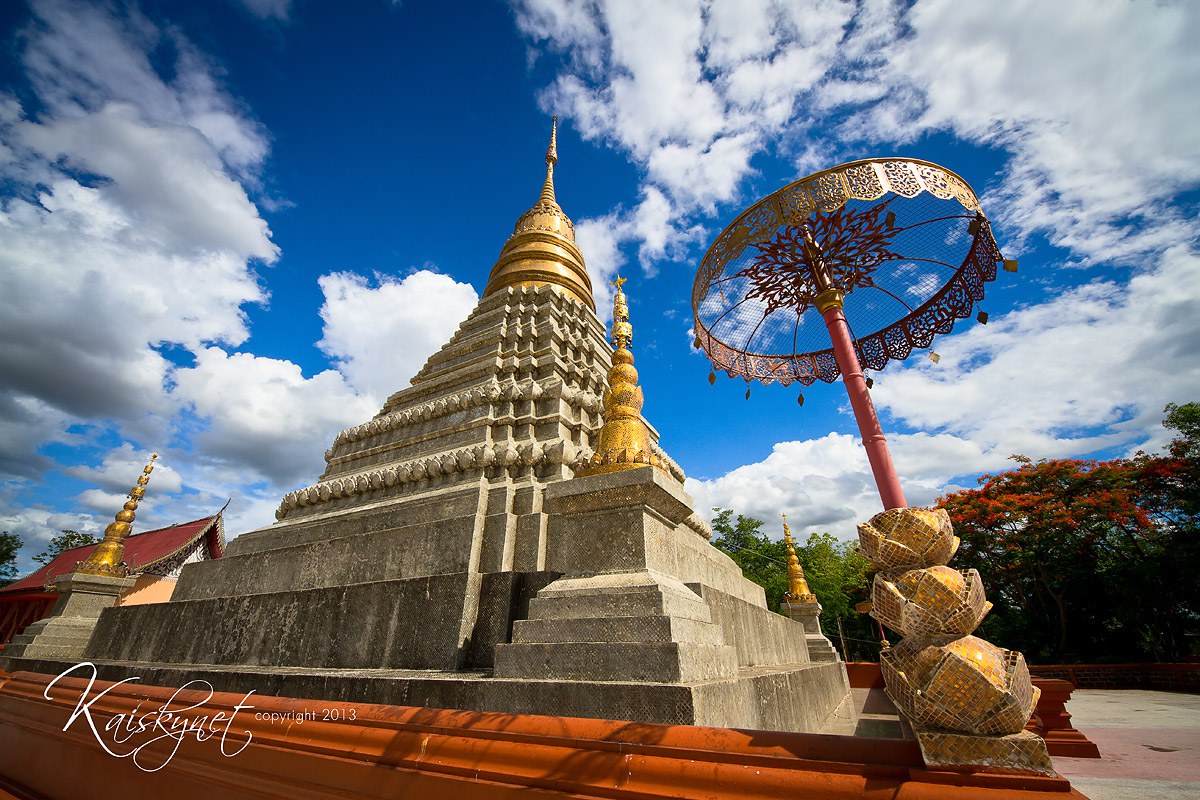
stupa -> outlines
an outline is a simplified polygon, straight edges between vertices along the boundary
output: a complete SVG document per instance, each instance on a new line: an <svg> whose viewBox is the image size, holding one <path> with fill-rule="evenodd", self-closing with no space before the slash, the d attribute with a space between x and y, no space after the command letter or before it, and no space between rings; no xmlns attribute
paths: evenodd
<svg viewBox="0 0 1200 800"><path fill-rule="evenodd" d="M105 609L83 654L109 681L137 675L144 683L175 687L201 677L221 691L418 706L800 731L819 731L850 703L844 663L810 657L804 625L768 611L762 588L746 579L731 559L709 544L710 530L683 489L684 474L657 444L658 435L642 416L626 297L618 281L614 313L614 351L608 346L572 223L555 198L556 132L552 129L542 192L503 247L479 303L449 341L374 418L337 435L317 483L283 497L275 524L232 539L223 559L187 565L168 604ZM56 673L69 665L51 660L6 659L4 669Z"/></svg>

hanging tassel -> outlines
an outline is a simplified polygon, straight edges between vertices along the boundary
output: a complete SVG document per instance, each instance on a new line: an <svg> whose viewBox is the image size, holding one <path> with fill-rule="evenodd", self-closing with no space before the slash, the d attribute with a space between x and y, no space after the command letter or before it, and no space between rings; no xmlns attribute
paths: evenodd
<svg viewBox="0 0 1200 800"><path fill-rule="evenodd" d="M869 377L865 377L865 382L868 389L873 388L874 384L873 378Z"/></svg>
<svg viewBox="0 0 1200 800"><path fill-rule="evenodd" d="M987 325L989 316L987 312L981 311L977 315L977 321L981 324Z"/></svg>
<svg viewBox="0 0 1200 800"><path fill-rule="evenodd" d="M708 381L710 385L714 385L717 379L714 371L710 371L710 373L708 377Z"/></svg>
<svg viewBox="0 0 1200 800"><path fill-rule="evenodd" d="M745 398L747 401L750 397L751 391L749 387L748 387L745 394Z"/></svg>
<svg viewBox="0 0 1200 800"><path fill-rule="evenodd" d="M797 399L798 405L803 406L805 401L805 400L804 396L802 392L800 392Z"/></svg>

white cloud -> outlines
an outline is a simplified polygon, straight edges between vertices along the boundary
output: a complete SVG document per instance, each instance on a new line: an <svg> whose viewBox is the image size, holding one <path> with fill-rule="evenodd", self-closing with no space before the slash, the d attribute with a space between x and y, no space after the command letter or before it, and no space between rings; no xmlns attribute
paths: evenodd
<svg viewBox="0 0 1200 800"><path fill-rule="evenodd" d="M0 96L0 177L7 182L0 213L0 430L8 431L0 457L6 474L34 480L54 463L37 451L51 441L82 447L65 473L97 485L77 496L76 504L112 514L140 472L147 449L164 444L186 395L170 393L174 365L159 349L205 352L213 342L235 347L249 337L243 305L266 301L252 262L272 262L279 252L244 185L252 186L269 146L260 126L221 88L217 71L176 30L161 30L130 6L117 10L86 3L41 1L32 4L33 20L23 34L21 58L36 99L37 117L27 115L13 97ZM62 527L99 531L106 522L26 508L9 514L21 531L41 542ZM183 490L182 478L167 462L155 471L150 494L157 502ZM88 458L100 433L118 435L125 443L114 450ZM20 482L5 487L5 506L18 507ZM153 526L158 518L152 501L138 519ZM160 58L162 74L150 62L151 50Z"/></svg>
<svg viewBox="0 0 1200 800"><path fill-rule="evenodd" d="M924 360L886 370L875 390L876 403L911 426L967 436L987 447L999 447L1036 457L1059 457L1121 444L1136 445L1146 431L1155 430L1159 442L1162 406L1200 396L1200 373L1187 367L1200 347L1200 257L1181 245L1166 252L1155 270L1135 276L1127 286L1100 280L1063 293L1046 302L990 320L988 325L940 340L936 347L943 360L936 365ZM1088 431L1098 425L1106 431L1100 435Z"/></svg>
<svg viewBox="0 0 1200 800"><path fill-rule="evenodd" d="M207 421L208 427L193 437L202 458L214 459L250 469L282 486L293 486L302 480L314 480L321 469L321 454L339 430L369 418L377 409L377 404L356 394L338 371L328 370L306 379L298 366L291 362L241 353L229 354L217 347L209 347L196 354L196 366L175 372L175 396L193 408L197 416Z"/></svg>
<svg viewBox="0 0 1200 800"><path fill-rule="evenodd" d="M22 59L30 79L51 117L74 117L113 103L136 107L150 125L191 127L205 136L230 167L247 174L255 172L267 155L268 145L264 131L218 83L219 70L175 30L161 30L134 8L127 6L120 12L99 5L68 0L39 0L31 5L34 16ZM151 64L149 54L164 43L177 51L170 81L164 80ZM266 4L287 6L287 0L266 0Z"/></svg>
<svg viewBox="0 0 1200 800"><path fill-rule="evenodd" d="M150 461L150 452L137 450L127 442L107 453L99 466L74 466L62 470L67 474L106 490L121 499L114 508L114 514L124 501L124 496L136 483L144 468ZM161 457L155 463L151 474L150 489L156 495L174 494L183 490L180 474Z"/></svg>
<svg viewBox="0 0 1200 800"><path fill-rule="evenodd" d="M695 497L697 510L711 516L711 508L730 508L741 514L764 520L774 520L781 511L787 513L792 527L806 534L829 532L847 541L856 537L856 525L883 509L861 441L857 436L831 433L819 439L779 442L765 460L741 467L710 480L687 479L687 490ZM929 505L940 495L960 487L952 481L956 477L984 470L1006 469L1008 452L986 451L968 439L947 434L888 434L888 442L909 505Z"/></svg>
<svg viewBox="0 0 1200 800"><path fill-rule="evenodd" d="M322 351L334 358L351 386L378 407L392 393L406 387L431 353L447 342L479 300L471 285L428 270L417 270L401 280L376 274L373 285L361 276L351 273L335 273L323 276L319 280L325 299L320 311L324 324L323 338L318 344Z"/></svg>
<svg viewBox="0 0 1200 800"><path fill-rule="evenodd" d="M1107 261L1165 246L1158 227L1164 223L1185 236L1165 202L1200 181L1200 104L1194 101L1200 77L1200 55L1192 45L1200 31L1200 16L1191 4L1106 2L1042 3L1034 1L960 4L942 0L923 0L906 16L913 33L890 44L884 80L894 88L888 99L870 112L871 135L883 139L909 139L926 130L947 129L968 140L1001 145L1013 155L993 214L1028 231L1043 231L1055 242L1090 260ZM1198 232L1193 220L1187 227L1193 237ZM1125 252L1112 252L1117 243Z"/></svg>
<svg viewBox="0 0 1200 800"><path fill-rule="evenodd" d="M689 229L692 225L681 217L700 211L711 215L717 203L733 200L741 180L751 172L750 158L766 146L795 114L801 97L827 73L854 6L832 0L800 5L772 0L641 3L622 0L581 4L542 1L517 3L518 28L532 39L566 55L568 69L543 93L544 106L568 110L585 139L615 141L646 169L649 185L673 200L671 228Z"/></svg>
<svg viewBox="0 0 1200 800"><path fill-rule="evenodd" d="M931 431L890 437L910 502L929 502L959 476L1004 468L1012 451L1048 458L1112 448L1159 447L1167 437L1158 423L1164 403L1197 397L1200 375L1185 366L1200 344L1200 267L1191 248L1200 233L1193 208L1178 205L1179 195L1200 183L1200 104L1194 101L1200 80L1200 16L1192 4L1107 2L956 2L927 0L908 5L883 0L795 5L766 0L630 6L621 1L573 5L571 25L540 0L537 25L521 25L527 35L568 54L563 73L544 91L543 104L569 109L585 138L618 143L644 171L643 197L656 190L671 202L667 214L641 230L621 208L597 220L582 241L599 252L601 265L621 265L623 247L635 243L648 267L668 253L654 236L666 230L685 231L717 205L737 201L753 157L773 143L793 155L799 174L830 165L836 157L871 146L910 143L935 130L997 150L1007 157L983 204L1005 233L1007 253L1021 252L1025 237L1039 233L1067 251L1067 266L1109 264L1123 269L1095 279L1077 270L1042 270L1047 299L992 318L989 325L937 340L941 364L915 359L881 374L874 396L894 427ZM715 502L767 518L795 502L809 509L815 524L842 524L878 508L861 450L848 436L779 444L770 458L709 481L691 483L705 507ZM518 21L526 19L533 3L518 4ZM652 108L654 86L664 99ZM1020 275L1039 274L1026 262Z"/></svg>
<svg viewBox="0 0 1200 800"><path fill-rule="evenodd" d="M28 508L20 511L0 514L0 529L17 535L23 540L23 551L31 555L41 552L53 537L60 534L64 530L72 530L99 535L104 527L90 514L62 513L42 508ZM32 562L25 562L17 567L23 571L29 571L40 565Z"/></svg>

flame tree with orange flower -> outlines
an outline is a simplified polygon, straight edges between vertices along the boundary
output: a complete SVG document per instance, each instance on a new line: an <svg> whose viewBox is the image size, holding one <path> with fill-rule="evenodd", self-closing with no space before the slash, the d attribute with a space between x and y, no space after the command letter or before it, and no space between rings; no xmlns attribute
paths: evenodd
<svg viewBox="0 0 1200 800"><path fill-rule="evenodd" d="M1020 642L1033 663L1070 663L1175 660L1195 653L1200 626L1200 590L1195 571L1200 564L1200 403L1167 407L1166 426L1180 432L1165 455L1098 461L1067 459L1033 461L1025 456L1013 456L1018 469L980 478L980 488L961 491L940 499L962 541L955 566L980 569L996 607L981 628L983 637Z"/></svg>

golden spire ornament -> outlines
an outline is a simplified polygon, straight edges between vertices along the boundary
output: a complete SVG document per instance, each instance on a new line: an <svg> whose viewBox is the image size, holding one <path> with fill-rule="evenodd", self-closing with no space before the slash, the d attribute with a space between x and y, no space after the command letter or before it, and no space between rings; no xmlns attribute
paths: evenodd
<svg viewBox="0 0 1200 800"><path fill-rule="evenodd" d="M555 199L554 168L557 162L557 117L553 117L549 146L546 152L546 175L537 203L518 219L513 233L503 247L482 295L486 297L510 287L534 287L549 286L595 310L590 279L585 268L583 256L575 242L574 226Z"/></svg>
<svg viewBox="0 0 1200 800"><path fill-rule="evenodd" d="M107 526L104 533L104 538L93 551L87 560L78 564L74 571L78 573L111 577L125 577L128 569L124 564L124 540L132 533L132 526L139 503L144 497L157 454L153 453L141 476L137 480L137 485L132 488L122 510L116 514L115 521Z"/></svg>
<svg viewBox="0 0 1200 800"><path fill-rule="evenodd" d="M807 583L796 553L785 513L781 513L784 527L784 538L787 554L787 561L788 587L784 600L789 603L815 603L819 601L811 591Z"/></svg>
<svg viewBox="0 0 1200 800"><path fill-rule="evenodd" d="M613 304L613 318L612 337L615 350L603 400L604 423L599 435L594 455L577 470L577 476L600 474L650 465L666 472L666 468L661 458L654 454L649 430L640 417L645 398L638 384L638 374L633 365L634 357L629 348L632 342L633 330L629 318L627 300L622 288L627 279L618 277L612 283L616 288Z"/></svg>
<svg viewBox="0 0 1200 800"><path fill-rule="evenodd" d="M556 138L557 118L556 116L552 118L551 137L545 159L547 167L546 176L538 202L557 205L554 189L553 178L553 169L557 161Z"/></svg>

